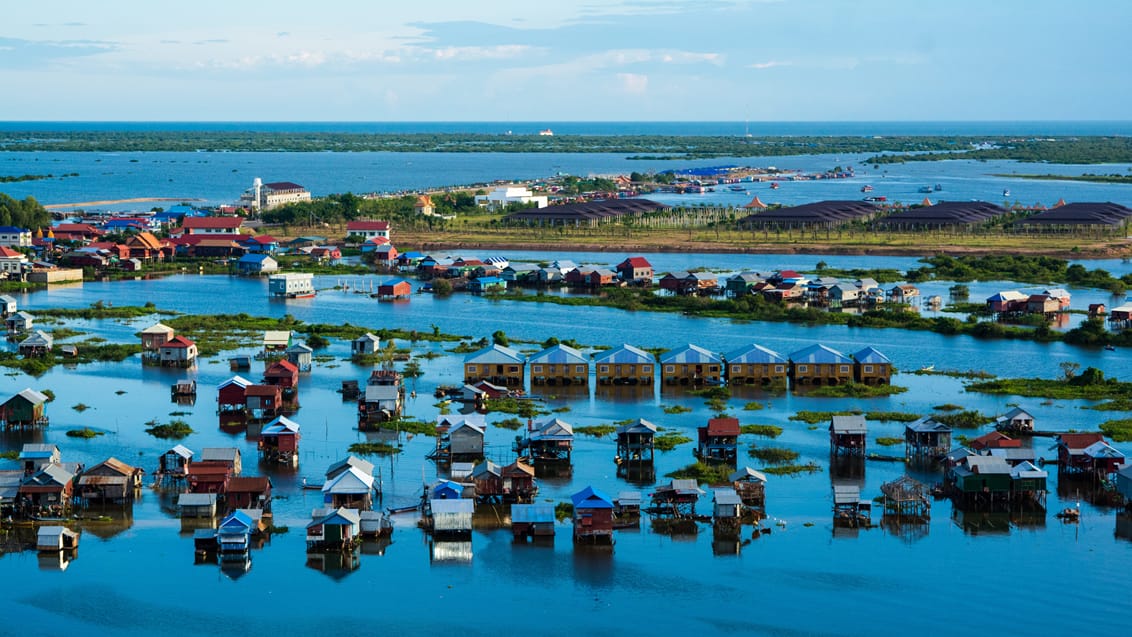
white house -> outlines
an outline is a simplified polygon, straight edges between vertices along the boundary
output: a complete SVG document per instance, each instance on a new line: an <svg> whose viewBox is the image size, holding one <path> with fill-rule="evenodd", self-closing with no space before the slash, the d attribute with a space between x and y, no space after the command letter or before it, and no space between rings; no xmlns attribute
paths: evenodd
<svg viewBox="0 0 1132 637"><path fill-rule="evenodd" d="M347 236L355 235L361 237L365 240L374 238L390 240L390 225L388 221L372 220L357 220L347 222Z"/></svg>
<svg viewBox="0 0 1132 637"><path fill-rule="evenodd" d="M544 195L534 195L532 191L524 187L518 186L504 186L495 189L487 195L477 195L475 198L477 205L485 206L492 211L501 208L513 203L519 203L526 204L535 203L537 208L545 208L548 204L548 198Z"/></svg>
<svg viewBox="0 0 1132 637"><path fill-rule="evenodd" d="M12 248L5 245L0 245L0 273L20 274L23 268L28 262L26 255Z"/></svg>
<svg viewBox="0 0 1132 637"><path fill-rule="evenodd" d="M289 203L311 200L311 192L300 185L292 182L273 182L264 184L258 176L253 182L253 186L242 194L238 203L242 207L257 210L268 210Z"/></svg>
<svg viewBox="0 0 1132 637"><path fill-rule="evenodd" d="M32 232L27 229L11 226L0 226L0 246L13 247L30 247L32 244Z"/></svg>

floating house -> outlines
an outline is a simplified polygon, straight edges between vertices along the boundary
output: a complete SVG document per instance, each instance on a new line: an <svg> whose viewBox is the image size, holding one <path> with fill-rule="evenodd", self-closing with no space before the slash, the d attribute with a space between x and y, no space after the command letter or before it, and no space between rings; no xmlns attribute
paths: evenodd
<svg viewBox="0 0 1132 637"><path fill-rule="evenodd" d="M263 427L260 434L259 449L265 460L292 463L297 460L298 447L300 438L300 425L284 416L279 416Z"/></svg>
<svg viewBox="0 0 1132 637"><path fill-rule="evenodd" d="M404 394L399 375L394 374L384 378L394 382L367 382L364 393L358 401L359 415L360 422L364 425L387 422L399 418L402 412L403 398Z"/></svg>
<svg viewBox="0 0 1132 637"><path fill-rule="evenodd" d="M532 462L570 462L574 437L572 426L559 418L552 417L541 421L536 421L531 424L526 438L518 442L518 451L525 452Z"/></svg>
<svg viewBox="0 0 1132 637"><path fill-rule="evenodd" d="M46 443L25 443L22 447L17 459L22 465L25 475L30 475L48 465L61 464L61 454L57 445Z"/></svg>
<svg viewBox="0 0 1132 637"><path fill-rule="evenodd" d="M867 425L863 415L852 415L842 416L836 415L831 417L831 423L829 427L831 446L831 455L836 456L861 456L865 454L867 438Z"/></svg>
<svg viewBox="0 0 1132 637"><path fill-rule="evenodd" d="M555 527L556 519L553 505L544 503L534 504L521 504L517 503L511 505L511 526L514 539L524 539L528 538L537 539L548 538L553 540L555 533Z"/></svg>
<svg viewBox="0 0 1132 637"><path fill-rule="evenodd" d="M36 549L40 552L54 552L77 549L79 541L79 534L63 526L42 526L37 529L36 540Z"/></svg>
<svg viewBox="0 0 1132 637"><path fill-rule="evenodd" d="M316 291L313 285L313 274L307 273L284 273L270 275L268 280L269 296L277 298L309 298L315 296Z"/></svg>
<svg viewBox="0 0 1132 637"><path fill-rule="evenodd" d="M621 426L615 431L616 443L616 462L620 465L627 463L652 463L654 459L654 443L657 427L649 421L642 419L637 419L632 422Z"/></svg>
<svg viewBox="0 0 1132 637"><path fill-rule="evenodd" d="M930 417L922 417L906 425L904 434L906 451L906 458L914 458L936 460L946 455L951 448L952 428L948 425L939 422Z"/></svg>
<svg viewBox="0 0 1132 637"><path fill-rule="evenodd" d="M765 488L767 481L765 474L749 467L743 467L729 476L732 487L739 496L744 506L750 507L756 511L765 515Z"/></svg>
<svg viewBox="0 0 1132 637"><path fill-rule="evenodd" d="M368 332L351 341L351 356L371 356L377 353L380 347L380 338Z"/></svg>
<svg viewBox="0 0 1132 637"><path fill-rule="evenodd" d="M497 344L493 344L465 357L464 365L465 383L473 384L481 380L486 380L495 384L507 386L523 386L524 380L525 358L515 350Z"/></svg>
<svg viewBox="0 0 1132 637"><path fill-rule="evenodd" d="M359 511L360 525L360 530L362 538L374 538L387 537L392 534L393 527L389 518L384 512L374 511Z"/></svg>
<svg viewBox="0 0 1132 637"><path fill-rule="evenodd" d="M306 526L307 551L345 550L354 546L360 539L362 531L361 526L362 519L361 514L358 510L341 507L337 507L317 517Z"/></svg>
<svg viewBox="0 0 1132 637"><path fill-rule="evenodd" d="M701 347L691 344L683 347L668 351L660 356L661 374L663 381L666 385L688 385L717 384L721 381L722 361L718 356Z"/></svg>
<svg viewBox="0 0 1132 637"><path fill-rule="evenodd" d="M5 321L5 325L10 338L21 335L28 332L34 326L34 317L30 314L24 311L14 311L6 316Z"/></svg>
<svg viewBox="0 0 1132 637"><path fill-rule="evenodd" d="M868 527L871 523L871 502L867 500L862 500L859 486L854 485L834 484L832 488L833 492L833 510L835 526L854 528L862 526Z"/></svg>
<svg viewBox="0 0 1132 637"><path fill-rule="evenodd" d="M343 507L361 510L368 510L372 509L374 487L374 477L357 466L349 465L339 473L332 476L328 473L326 481L321 489L326 504L334 509ZM346 461L357 460L352 457ZM371 473L373 465L369 465Z"/></svg>
<svg viewBox="0 0 1132 637"><path fill-rule="evenodd" d="M246 513L241 511L233 511L225 516L218 525L217 532L217 540L220 556L222 560L239 555L246 555L250 549L250 538L256 522Z"/></svg>
<svg viewBox="0 0 1132 637"><path fill-rule="evenodd" d="M613 541L613 503L610 497L603 492L588 486L571 496L573 507L573 538L575 543L607 544L611 545Z"/></svg>
<svg viewBox="0 0 1132 637"><path fill-rule="evenodd" d="M285 352L286 360L296 367L301 372L311 372L313 355L314 350L306 344L299 343L289 346Z"/></svg>
<svg viewBox="0 0 1132 637"><path fill-rule="evenodd" d="M230 480L224 494L225 504L229 511L240 509L255 509L267 514L271 512L272 484L269 478L265 476L256 476L254 477L235 477Z"/></svg>
<svg viewBox="0 0 1132 637"><path fill-rule="evenodd" d="M247 407L246 389L252 385L251 381L237 375L224 381L217 386L217 394L218 408L222 415L226 412L244 412Z"/></svg>
<svg viewBox="0 0 1132 637"><path fill-rule="evenodd" d="M718 462L730 464L734 466L737 461L738 436L740 435L741 429L738 419L731 417L710 418L707 424L698 428L698 436L697 457L706 462Z"/></svg>
<svg viewBox="0 0 1132 637"><path fill-rule="evenodd" d="M268 330L264 332L263 343L263 353L265 358L277 357L283 353L291 344L292 332L285 330Z"/></svg>
<svg viewBox="0 0 1132 637"><path fill-rule="evenodd" d="M412 286L408 281L401 279L397 279L382 282L378 285L376 295L379 300L389 300L409 297L412 293Z"/></svg>
<svg viewBox="0 0 1132 637"><path fill-rule="evenodd" d="M1100 479L1115 473L1124 460L1123 454L1108 445L1102 433L1095 432L1085 433L1065 433L1057 436L1057 444L1050 449L1056 449L1058 454L1058 471L1063 474L1089 476Z"/></svg>
<svg viewBox="0 0 1132 637"><path fill-rule="evenodd" d="M242 458L239 448L233 447L206 448L201 449L201 462L212 462L220 464L227 467L232 471L233 475L239 475L242 470Z"/></svg>
<svg viewBox="0 0 1132 637"><path fill-rule="evenodd" d="M72 498L74 474L59 464L50 464L41 467L22 481L17 494L29 513L43 512L52 517L68 512Z"/></svg>
<svg viewBox="0 0 1132 637"><path fill-rule="evenodd" d="M532 385L587 385L589 376L589 360L576 349L562 344L556 344L530 357L529 362Z"/></svg>
<svg viewBox="0 0 1132 637"><path fill-rule="evenodd" d="M126 503L132 501L137 490L141 485L143 471L113 458L110 458L83 471L77 480L78 496L84 503L101 502Z"/></svg>
<svg viewBox="0 0 1132 637"><path fill-rule="evenodd" d="M731 527L736 527L740 526L743 504L741 498L733 488L727 487L713 490L713 521L716 526Z"/></svg>
<svg viewBox="0 0 1132 637"><path fill-rule="evenodd" d="M757 344L750 344L732 352L725 356L728 383L735 384L786 384L789 373L789 361L778 353Z"/></svg>
<svg viewBox="0 0 1132 637"><path fill-rule="evenodd" d="M184 336L175 336L159 346L158 359L162 366L188 368L195 364L198 354L197 344Z"/></svg>
<svg viewBox="0 0 1132 637"><path fill-rule="evenodd" d="M880 488L883 498L884 515L904 521L919 522L926 522L930 515L931 501L925 485L908 476L903 476L890 482L882 484Z"/></svg>
<svg viewBox="0 0 1132 637"><path fill-rule="evenodd" d="M279 270L279 265L277 260L267 254L255 252L250 252L240 257L236 262L236 270L238 274L245 275L255 276L267 274L273 274Z"/></svg>
<svg viewBox="0 0 1132 637"><path fill-rule="evenodd" d="M847 383L853 381L853 361L845 355L822 344L815 344L792 353L788 357L791 363L791 382L797 385L813 384L818 385L834 385Z"/></svg>
<svg viewBox="0 0 1132 637"><path fill-rule="evenodd" d="M267 367L264 373L264 381L268 384L280 386L283 390L284 394L287 395L294 392L297 387L299 380L299 368L287 360L278 360Z"/></svg>
<svg viewBox="0 0 1132 637"><path fill-rule="evenodd" d="M5 318L18 310L18 304L17 299L9 295L0 295L0 317Z"/></svg>
<svg viewBox="0 0 1132 637"><path fill-rule="evenodd" d="M453 538L464 537L470 537L472 529L472 521L474 510L474 501L470 499L458 498L457 499L429 500L427 518L434 538L441 537Z"/></svg>
<svg viewBox="0 0 1132 637"><path fill-rule="evenodd" d="M5 428L43 426L48 425L48 418L46 414L46 406L48 399L46 395L30 388L26 388L11 397L0 405L0 422Z"/></svg>
<svg viewBox="0 0 1132 637"><path fill-rule="evenodd" d="M630 257L615 266L618 278L626 283L642 285L651 285L653 277L653 267L646 258L638 256L639 257Z"/></svg>
<svg viewBox="0 0 1132 637"><path fill-rule="evenodd" d="M249 385L244 391L246 414L255 421L265 421L279 416L284 407L283 392L282 387L275 385L268 385Z"/></svg>
<svg viewBox="0 0 1132 637"><path fill-rule="evenodd" d="M890 383L892 364L890 360L882 353L870 346L863 349L853 354L854 366L854 378L856 382L868 385L882 385Z"/></svg>
<svg viewBox="0 0 1132 637"><path fill-rule="evenodd" d="M486 423L483 414L470 414L466 415L445 415L437 416L437 425L436 448L431 455L436 459L448 462L474 461L483 458Z"/></svg>
<svg viewBox="0 0 1132 637"><path fill-rule="evenodd" d="M534 468L518 460L504 468L488 460L476 465L472 472L471 477L474 484L476 501L480 503L530 503L537 492Z"/></svg>
<svg viewBox="0 0 1132 637"><path fill-rule="evenodd" d="M1014 407L1009 411L995 419L995 425L997 430L1013 433L1032 432L1034 428L1035 417L1020 407Z"/></svg>
<svg viewBox="0 0 1132 637"><path fill-rule="evenodd" d="M182 518L214 518L217 513L217 493L183 493L178 496L177 504Z"/></svg>
<svg viewBox="0 0 1132 637"><path fill-rule="evenodd" d="M655 374L655 360L652 355L632 345L624 344L617 348L594 355L594 361L596 372L597 383L601 385L652 385Z"/></svg>
<svg viewBox="0 0 1132 637"><path fill-rule="evenodd" d="M660 515L666 515L681 518L693 518L695 514L695 507L699 496L705 493L699 486L695 479L674 479L667 485L658 485L652 496L654 510Z"/></svg>
<svg viewBox="0 0 1132 637"><path fill-rule="evenodd" d="M231 467L221 462L209 462L201 461L190 464L187 469L187 480L189 491L193 493L208 493L222 495L227 490L227 486L233 475Z"/></svg>
<svg viewBox="0 0 1132 637"><path fill-rule="evenodd" d="M155 359L159 357L159 350L162 345L170 340L175 336L175 329L159 322L142 330L140 333L141 342L143 350L143 357L149 356Z"/></svg>
<svg viewBox="0 0 1132 637"><path fill-rule="evenodd" d="M159 472L164 476L176 478L184 478L187 474L187 468L191 464L194 453L182 445L178 444L160 456L159 461Z"/></svg>
<svg viewBox="0 0 1132 637"><path fill-rule="evenodd" d="M28 337L18 343L18 352L21 356L28 357L38 357L45 356L52 351L54 344L54 340L52 336L40 330L33 330Z"/></svg>

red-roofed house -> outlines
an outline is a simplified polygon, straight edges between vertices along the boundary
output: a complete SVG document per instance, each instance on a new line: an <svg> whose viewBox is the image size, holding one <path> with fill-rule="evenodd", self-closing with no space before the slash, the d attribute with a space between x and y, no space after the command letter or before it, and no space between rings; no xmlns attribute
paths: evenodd
<svg viewBox="0 0 1132 637"><path fill-rule="evenodd" d="M89 242L103 235L103 231L89 224L77 223L67 223L58 225L53 228L53 234L56 241L66 241Z"/></svg>
<svg viewBox="0 0 1132 637"><path fill-rule="evenodd" d="M251 253L274 254L279 248L279 243L277 239L269 235L259 235L241 239L239 243Z"/></svg>
<svg viewBox="0 0 1132 637"><path fill-rule="evenodd" d="M0 245L0 273L20 273L25 265L28 261L27 257L22 253L9 247Z"/></svg>
<svg viewBox="0 0 1132 637"><path fill-rule="evenodd" d="M299 371L297 366L286 360L278 360L271 365L265 370L264 379L267 384L276 385L281 387L285 390L294 390L297 386L299 375Z"/></svg>
<svg viewBox="0 0 1132 637"><path fill-rule="evenodd" d="M163 343L159 348L159 358L161 366L189 367L193 365L198 354L198 349L193 341L183 336L178 335Z"/></svg>
<svg viewBox="0 0 1132 637"><path fill-rule="evenodd" d="M390 225L388 221L366 220L357 220L347 222L347 236L354 235L362 237L364 240L379 237L390 240Z"/></svg>
<svg viewBox="0 0 1132 637"><path fill-rule="evenodd" d="M243 221L242 217L224 217L220 216L210 217L187 217L183 219L181 228L173 232L177 235L197 235L201 234L216 235L240 235L239 229Z"/></svg>
<svg viewBox="0 0 1132 637"><path fill-rule="evenodd" d="M993 431L971 440L967 445L972 451L981 452L991 449L1012 448L1020 448L1022 445L1022 440L1014 439L998 431Z"/></svg>
<svg viewBox="0 0 1132 637"><path fill-rule="evenodd" d="M640 282L651 283L653 275L653 269L648 260L643 257L629 257L615 267L620 279L627 282Z"/></svg>
<svg viewBox="0 0 1132 637"><path fill-rule="evenodd" d="M1097 432L1087 432L1085 433L1067 433L1058 435L1058 441L1056 447L1058 454L1059 472L1090 472L1094 470L1094 459L1084 452L1097 442L1104 442L1104 434Z"/></svg>
<svg viewBox="0 0 1132 637"><path fill-rule="evenodd" d="M727 462L734 464L737 459L737 446L741 428L737 418L728 417L710 419L707 425L698 428L698 455L703 460Z"/></svg>

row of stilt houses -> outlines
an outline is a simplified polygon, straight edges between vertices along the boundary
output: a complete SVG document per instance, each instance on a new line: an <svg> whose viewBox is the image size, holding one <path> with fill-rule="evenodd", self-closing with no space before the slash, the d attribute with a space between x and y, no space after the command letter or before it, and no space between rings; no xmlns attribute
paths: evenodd
<svg viewBox="0 0 1132 637"><path fill-rule="evenodd" d="M592 359L572 347L556 344L528 358L511 348L494 343L467 356L464 362L464 379L469 385L484 381L505 387L522 387L529 372L531 385L588 385L591 368L599 385L653 385L659 375L659 382L665 385L743 384L800 385L831 385L851 383L886 384L891 380L892 363L884 354L872 347L867 347L849 356L822 344L814 344L785 356L758 344L747 345L722 356L692 343L663 353L658 358L639 348L626 344L616 348L594 353Z"/></svg>

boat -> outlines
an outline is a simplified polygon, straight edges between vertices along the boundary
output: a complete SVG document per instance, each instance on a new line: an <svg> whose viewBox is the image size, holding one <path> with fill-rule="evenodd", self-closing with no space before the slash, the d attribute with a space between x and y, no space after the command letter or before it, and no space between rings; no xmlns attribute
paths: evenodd
<svg viewBox="0 0 1132 637"><path fill-rule="evenodd" d="M738 185L731 185L733 186L729 186L729 190L735 192L745 192L746 189L742 186Z"/></svg>
<svg viewBox="0 0 1132 637"><path fill-rule="evenodd" d="M865 185L861 187L861 192L863 193L872 192L874 188L870 185Z"/></svg>
<svg viewBox="0 0 1132 637"><path fill-rule="evenodd" d="M770 186L771 189L777 189L780 187L778 182L772 182Z"/></svg>
<svg viewBox="0 0 1132 637"><path fill-rule="evenodd" d="M934 364L930 364L922 367L921 367L919 371L924 372L930 372L934 370Z"/></svg>
<svg viewBox="0 0 1132 637"><path fill-rule="evenodd" d="M1005 189L1001 192L1003 197L1008 197L1011 195L1011 191L1009 189Z"/></svg>
<svg viewBox="0 0 1132 637"><path fill-rule="evenodd" d="M1114 351L1116 350L1115 346L1111 345L1105 345L1104 348L1107 351Z"/></svg>
<svg viewBox="0 0 1132 637"><path fill-rule="evenodd" d="M1068 507L1056 514L1057 518L1065 522L1077 522L1081 514L1079 508Z"/></svg>
<svg viewBox="0 0 1132 637"><path fill-rule="evenodd" d="M923 186L918 189L919 194L920 193L929 193L933 192L933 188L930 186Z"/></svg>
<svg viewBox="0 0 1132 637"><path fill-rule="evenodd" d="M942 184L938 183L937 182L934 186L934 191L942 191L943 187L942 188Z"/></svg>
<svg viewBox="0 0 1132 637"><path fill-rule="evenodd" d="M870 196L863 198L864 201L877 203L882 202L887 202L887 198L884 196Z"/></svg>

